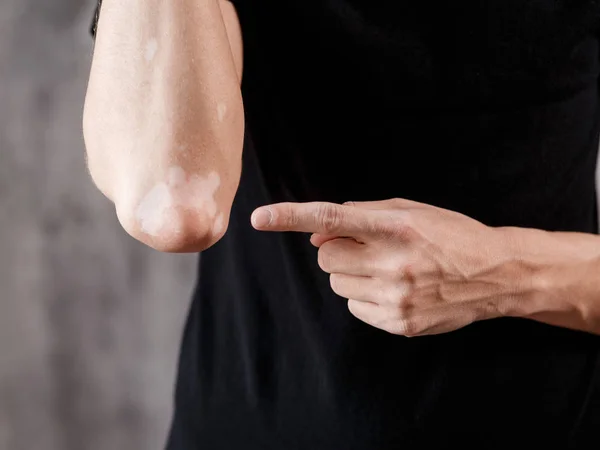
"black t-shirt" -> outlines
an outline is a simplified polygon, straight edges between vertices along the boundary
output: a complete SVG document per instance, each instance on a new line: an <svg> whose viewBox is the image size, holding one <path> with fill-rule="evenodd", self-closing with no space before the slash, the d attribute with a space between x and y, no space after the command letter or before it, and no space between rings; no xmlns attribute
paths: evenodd
<svg viewBox="0 0 600 450"><path fill-rule="evenodd" d="M168 444L169 450L338 450L446 449L461 446L486 448L600 449L600 337L521 319L499 319L479 322L448 334L410 339L381 331L359 321L348 312L346 301L333 293L306 234L256 232L248 220L255 206L282 201L353 201L406 198L458 211L492 226L512 226L596 233L598 228L595 183L600 107L598 86L600 5L592 0L385 1L381 0L237 0L245 48L243 92L247 124L241 181L226 237L200 256L197 285L183 339L176 392L175 413Z"/></svg>

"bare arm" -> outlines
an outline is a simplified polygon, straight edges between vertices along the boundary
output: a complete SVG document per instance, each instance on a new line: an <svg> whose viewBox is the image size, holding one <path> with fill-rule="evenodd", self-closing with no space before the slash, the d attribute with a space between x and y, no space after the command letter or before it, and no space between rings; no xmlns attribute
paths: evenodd
<svg viewBox="0 0 600 450"><path fill-rule="evenodd" d="M332 290L341 297L347 299L350 312L364 322L391 333L407 336L421 336L451 332L477 321L507 317L525 318L554 326L577 330L600 336L600 236L578 232L554 232L537 229L513 227L491 227L460 213L402 198L381 201L349 202L343 205L324 202L266 204L253 212L251 222L257 230L268 232L293 232L312 233L311 242L318 250L318 266L329 275Z"/></svg>
<svg viewBox="0 0 600 450"><path fill-rule="evenodd" d="M512 315L531 319L552 325L600 335L600 236L592 234L571 232L550 232L532 229L506 227L512 246L512 252L517 260L522 261L532 274L529 280L535 294L527 301L516 305Z"/></svg>
<svg viewBox="0 0 600 450"><path fill-rule="evenodd" d="M244 129L243 109L240 87L242 64L241 34L234 7L227 2L216 0L131 0L127 2L104 0L99 22L93 61L85 104L83 123L89 169L95 184L114 203L120 223L131 236L158 250L170 252L198 252L215 243L225 231L232 202L239 183Z"/></svg>

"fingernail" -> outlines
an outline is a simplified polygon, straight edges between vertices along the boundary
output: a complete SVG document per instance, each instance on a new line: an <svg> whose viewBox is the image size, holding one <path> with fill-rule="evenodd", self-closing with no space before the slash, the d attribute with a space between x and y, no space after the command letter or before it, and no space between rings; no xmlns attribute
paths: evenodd
<svg viewBox="0 0 600 450"><path fill-rule="evenodd" d="M270 209L266 208L260 208L255 210L251 218L252 225L256 228L262 228L266 227L271 224L272 218L272 213Z"/></svg>

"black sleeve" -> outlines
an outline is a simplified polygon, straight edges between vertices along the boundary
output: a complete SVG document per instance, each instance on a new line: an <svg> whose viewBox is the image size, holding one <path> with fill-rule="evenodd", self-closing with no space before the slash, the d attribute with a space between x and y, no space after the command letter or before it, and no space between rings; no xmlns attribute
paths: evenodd
<svg viewBox="0 0 600 450"><path fill-rule="evenodd" d="M97 26L100 12L102 0L97 0L97 4L92 22L90 29L90 33L94 39L96 35Z"/></svg>

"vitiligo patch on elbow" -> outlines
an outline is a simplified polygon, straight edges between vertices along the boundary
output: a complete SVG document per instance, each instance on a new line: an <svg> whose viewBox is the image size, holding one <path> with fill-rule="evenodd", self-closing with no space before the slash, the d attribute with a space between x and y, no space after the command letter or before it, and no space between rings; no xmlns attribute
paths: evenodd
<svg viewBox="0 0 600 450"><path fill-rule="evenodd" d="M218 215L218 208L215 197L221 181L219 175L214 171L205 176L195 174L190 176L180 167L173 167L168 170L166 180L155 185L145 196L141 201L135 213L136 218L143 232L152 236L157 236L167 230L177 233L181 232L179 223L171 223L177 209L200 212L205 214L208 219L213 223L213 233L218 230L217 234L223 231L224 225L224 219L222 213Z"/></svg>
<svg viewBox="0 0 600 450"><path fill-rule="evenodd" d="M151 38L148 42L145 49L144 56L147 62L152 62L158 50L158 42L155 38Z"/></svg>

